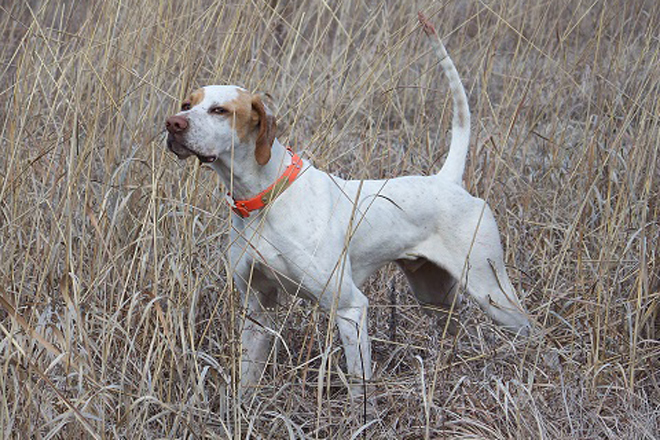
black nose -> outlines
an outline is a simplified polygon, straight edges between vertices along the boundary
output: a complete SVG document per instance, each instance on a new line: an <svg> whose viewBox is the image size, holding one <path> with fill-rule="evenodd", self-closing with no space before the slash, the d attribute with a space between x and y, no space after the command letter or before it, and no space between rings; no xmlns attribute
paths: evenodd
<svg viewBox="0 0 660 440"><path fill-rule="evenodd" d="M188 127L188 120L183 116L175 115L167 118L166 121L166 128L170 133L175 134L184 132Z"/></svg>

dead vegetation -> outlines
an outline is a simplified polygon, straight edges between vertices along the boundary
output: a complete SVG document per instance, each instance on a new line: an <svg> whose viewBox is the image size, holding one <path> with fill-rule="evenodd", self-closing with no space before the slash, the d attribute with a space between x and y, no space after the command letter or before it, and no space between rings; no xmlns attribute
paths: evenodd
<svg viewBox="0 0 660 440"><path fill-rule="evenodd" d="M354 438L364 433L371 438L660 438L660 225L660 67L660 26L655 1L593 1L316 2L312 0L230 3L207 0L74 2L20 0L0 2L0 363L0 432L3 438ZM289 299L283 304L274 365L256 401L239 406L231 384L236 382L240 305L224 268L228 213L218 179L205 167L177 161L163 146L163 121L194 86L229 82L274 95L284 140L323 168L347 177L376 178L437 171L446 149L451 107L444 79L415 22L418 9L427 13L440 31L467 87L473 114L473 136L466 181L471 192L489 200L500 225L511 275L538 329L530 339L514 339L491 324L471 303L462 309L459 336L446 338L409 295L403 277L391 267L365 285L373 304L370 321L376 367L377 418L366 422L359 407L350 404L341 380L342 356L331 325L314 306Z"/></svg>

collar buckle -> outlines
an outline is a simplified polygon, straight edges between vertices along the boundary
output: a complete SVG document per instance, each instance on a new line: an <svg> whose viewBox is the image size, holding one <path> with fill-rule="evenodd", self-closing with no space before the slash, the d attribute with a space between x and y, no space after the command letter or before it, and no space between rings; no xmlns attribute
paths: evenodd
<svg viewBox="0 0 660 440"><path fill-rule="evenodd" d="M236 204L232 206L231 207L232 211L237 215L242 218L246 218L249 217L249 213L250 211L242 204Z"/></svg>
<svg viewBox="0 0 660 440"><path fill-rule="evenodd" d="M247 209L244 203L240 201L236 201L231 197L230 193L225 193L225 200L233 212L241 218L245 218L249 217L249 209Z"/></svg>

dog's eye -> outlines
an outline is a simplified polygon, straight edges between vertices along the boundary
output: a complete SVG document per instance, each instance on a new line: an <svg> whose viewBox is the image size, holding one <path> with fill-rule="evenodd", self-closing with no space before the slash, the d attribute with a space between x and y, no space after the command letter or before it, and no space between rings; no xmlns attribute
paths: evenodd
<svg viewBox="0 0 660 440"><path fill-rule="evenodd" d="M229 111L225 108L220 106L215 106L217 107L213 107L208 111L211 113L221 115L225 114Z"/></svg>
<svg viewBox="0 0 660 440"><path fill-rule="evenodd" d="M181 111L187 111L191 109L191 104L187 102L183 102L181 106Z"/></svg>

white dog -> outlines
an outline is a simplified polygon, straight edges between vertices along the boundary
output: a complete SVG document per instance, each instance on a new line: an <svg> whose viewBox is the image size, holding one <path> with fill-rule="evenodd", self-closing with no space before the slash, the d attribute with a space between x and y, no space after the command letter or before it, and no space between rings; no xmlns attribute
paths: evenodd
<svg viewBox="0 0 660 440"><path fill-rule="evenodd" d="M335 317L343 345L353 394L360 390L359 385L371 378L372 373L367 321L368 300L359 288L371 274L387 263L396 262L405 274L419 303L452 310L459 301L459 289L464 288L487 314L504 327L513 331L527 333L529 322L506 273L497 225L486 203L464 191L462 181L469 140L470 117L466 95L458 74L435 30L420 14L420 20L433 45L449 83L453 99L453 115L451 145L446 162L437 175L400 177L386 180L344 180L317 169L288 150L275 137L276 120L265 107L260 97L236 86L209 86L195 91L184 101L180 112L166 120L168 146L181 160L194 155L215 170L231 193L232 221L230 259L235 284L241 291L247 311L242 333L243 354L241 380L242 386L255 385L263 374L270 346L268 310L276 307L278 291L310 298Z"/></svg>

